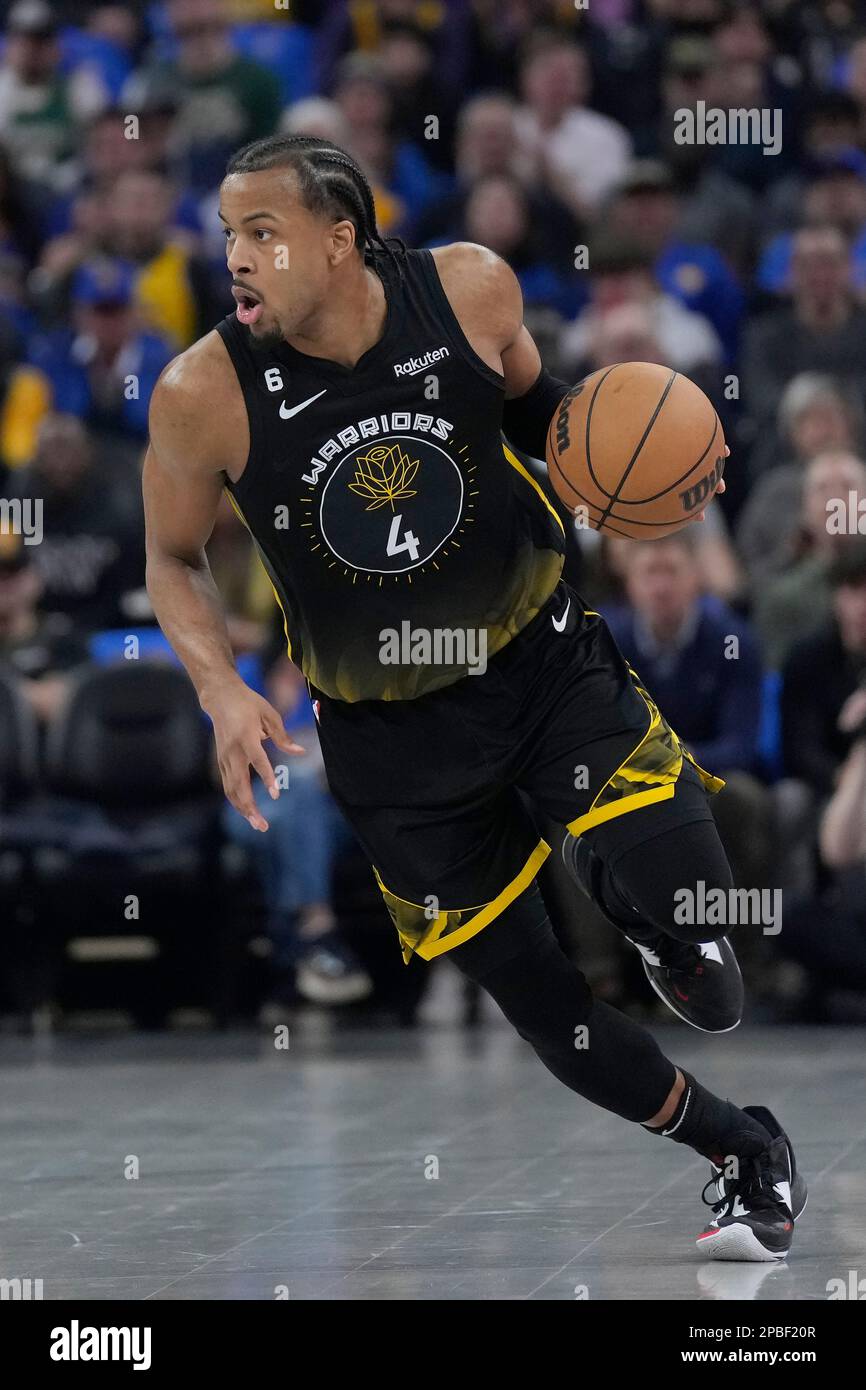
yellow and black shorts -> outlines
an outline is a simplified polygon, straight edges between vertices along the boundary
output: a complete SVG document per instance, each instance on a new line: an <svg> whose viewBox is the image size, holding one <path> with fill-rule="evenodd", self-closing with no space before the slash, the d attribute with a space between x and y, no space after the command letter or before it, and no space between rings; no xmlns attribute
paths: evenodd
<svg viewBox="0 0 866 1390"><path fill-rule="evenodd" d="M416 953L427 961L466 941L489 924L530 885L551 848L539 834L529 806L578 835L608 821L669 799L687 759L709 793L725 784L697 766L617 648L604 619L562 581L531 624L490 660L485 672L414 700L347 704L318 693L320 739L331 790L369 856L407 961Z"/></svg>

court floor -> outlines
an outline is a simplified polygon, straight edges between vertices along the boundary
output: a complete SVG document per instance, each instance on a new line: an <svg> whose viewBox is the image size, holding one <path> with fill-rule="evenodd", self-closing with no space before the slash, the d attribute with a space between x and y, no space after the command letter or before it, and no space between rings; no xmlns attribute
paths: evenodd
<svg viewBox="0 0 866 1390"><path fill-rule="evenodd" d="M693 1243L706 1215L700 1196L709 1166L695 1155L591 1107L556 1082L503 1022L491 1020L475 1033L444 1022L412 1030L332 1027L319 1015L306 1015L290 1028L288 1049L277 1049L268 1033L55 1036L0 1039L0 1277L42 1279L44 1299L269 1300L279 1297L335 1300L826 1299L828 1281L866 1272L866 1076L863 1029L744 1029L713 1039L676 1025L654 1030L663 1048L713 1088L743 1103L768 1103L788 1129L811 1188L790 1260L779 1266L704 1263Z"/></svg>

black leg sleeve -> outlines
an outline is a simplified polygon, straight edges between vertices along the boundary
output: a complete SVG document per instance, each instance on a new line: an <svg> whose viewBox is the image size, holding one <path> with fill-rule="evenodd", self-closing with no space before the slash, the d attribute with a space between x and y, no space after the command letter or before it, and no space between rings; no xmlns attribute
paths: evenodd
<svg viewBox="0 0 866 1390"><path fill-rule="evenodd" d="M566 1086L599 1106L633 1122L642 1123L654 1117L668 1099L677 1071L645 1029L593 996L582 972L566 957L557 942L538 889L533 885L478 936L447 953L459 970L491 995L519 1034L529 1042L544 1065Z"/></svg>
<svg viewBox="0 0 866 1390"><path fill-rule="evenodd" d="M636 929L635 913L644 927L687 942L708 941L725 935L731 929L723 924L689 923L678 920L685 915L677 910L685 891L699 901L702 893L722 890L726 895L733 885L731 870L706 795L694 773L685 770L671 800L626 814L590 831L585 838L601 862L594 874L593 887L603 911L627 928Z"/></svg>

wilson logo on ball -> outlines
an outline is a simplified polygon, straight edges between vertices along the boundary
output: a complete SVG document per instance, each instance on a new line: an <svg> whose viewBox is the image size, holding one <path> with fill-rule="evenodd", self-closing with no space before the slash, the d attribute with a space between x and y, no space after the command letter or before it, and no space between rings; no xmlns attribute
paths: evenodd
<svg viewBox="0 0 866 1390"><path fill-rule="evenodd" d="M557 419L556 445L559 455L570 446L569 427L569 404L583 391L583 381L569 390L569 391L560 403Z"/></svg>
<svg viewBox="0 0 866 1390"><path fill-rule="evenodd" d="M711 471L692 487L678 494L684 512L689 513L701 505L715 490L722 477L724 469L724 455L716 459Z"/></svg>

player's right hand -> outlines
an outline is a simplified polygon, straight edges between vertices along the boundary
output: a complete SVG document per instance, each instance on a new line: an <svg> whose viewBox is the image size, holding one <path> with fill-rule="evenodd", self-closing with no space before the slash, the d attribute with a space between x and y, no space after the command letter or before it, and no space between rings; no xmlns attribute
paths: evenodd
<svg viewBox="0 0 866 1390"><path fill-rule="evenodd" d="M280 714L268 701L239 681L210 698L203 705L213 722L218 765L226 797L255 830L267 831L268 823L260 813L253 796L250 771L251 766L257 771L273 800L280 795L272 765L263 747L264 741L270 740L289 755L300 755L306 751L286 733Z"/></svg>

